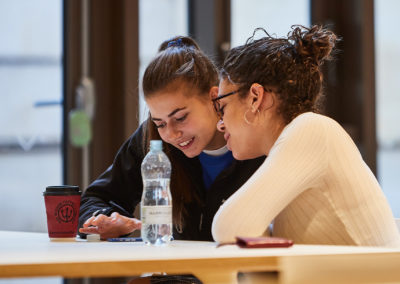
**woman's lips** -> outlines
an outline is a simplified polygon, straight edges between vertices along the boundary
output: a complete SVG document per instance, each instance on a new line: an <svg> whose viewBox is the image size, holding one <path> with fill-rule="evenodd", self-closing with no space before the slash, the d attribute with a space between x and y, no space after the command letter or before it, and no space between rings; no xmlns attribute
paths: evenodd
<svg viewBox="0 0 400 284"><path fill-rule="evenodd" d="M190 147L193 144L194 138L193 136L191 139L184 141L178 144L178 146L182 149L186 149Z"/></svg>
<svg viewBox="0 0 400 284"><path fill-rule="evenodd" d="M230 134L226 133L224 134L224 138L227 142L230 137Z"/></svg>

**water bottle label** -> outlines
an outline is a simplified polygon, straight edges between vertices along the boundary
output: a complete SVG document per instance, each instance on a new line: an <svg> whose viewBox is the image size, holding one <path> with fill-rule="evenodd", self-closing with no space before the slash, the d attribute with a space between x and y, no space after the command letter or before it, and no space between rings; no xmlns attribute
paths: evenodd
<svg viewBox="0 0 400 284"><path fill-rule="evenodd" d="M168 224L172 223L172 206L141 206L141 219L142 223L153 224Z"/></svg>

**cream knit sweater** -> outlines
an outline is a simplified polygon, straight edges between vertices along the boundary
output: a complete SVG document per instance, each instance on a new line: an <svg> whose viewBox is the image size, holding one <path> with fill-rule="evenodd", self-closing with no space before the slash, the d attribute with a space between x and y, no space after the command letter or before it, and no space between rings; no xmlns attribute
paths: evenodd
<svg viewBox="0 0 400 284"><path fill-rule="evenodd" d="M291 238L296 244L321 244L400 247L400 235L395 223L390 207L375 177L363 160L354 142L340 125L328 117L312 113L305 113L300 115L287 125L278 138L265 161L249 180L221 206L213 221L212 232L214 239L219 242L233 241L235 236L258 236L263 234L273 220L272 236Z"/></svg>

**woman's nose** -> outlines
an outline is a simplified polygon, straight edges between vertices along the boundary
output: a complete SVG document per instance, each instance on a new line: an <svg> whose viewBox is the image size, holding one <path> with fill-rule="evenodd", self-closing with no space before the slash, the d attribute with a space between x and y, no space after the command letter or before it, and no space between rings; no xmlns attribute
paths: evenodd
<svg viewBox="0 0 400 284"><path fill-rule="evenodd" d="M225 131L225 127L224 122L222 119L220 119L217 124L217 128L220 132L224 132Z"/></svg>
<svg viewBox="0 0 400 284"><path fill-rule="evenodd" d="M169 127L168 130L168 136L170 140L173 140L181 137L182 135L182 131L179 130L173 127Z"/></svg>

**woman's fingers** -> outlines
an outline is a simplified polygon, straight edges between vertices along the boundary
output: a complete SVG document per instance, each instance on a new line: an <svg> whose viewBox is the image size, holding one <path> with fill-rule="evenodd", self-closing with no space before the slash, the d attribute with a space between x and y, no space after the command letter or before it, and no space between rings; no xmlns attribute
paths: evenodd
<svg viewBox="0 0 400 284"><path fill-rule="evenodd" d="M111 219L112 217L112 222L121 229L121 235L123 235L131 233L136 230L141 229L141 221L137 219L124 216L116 212L113 212L110 217Z"/></svg>
<svg viewBox="0 0 400 284"><path fill-rule="evenodd" d="M83 226L84 228L88 227L92 225L92 221L96 218L93 216L91 217L84 222Z"/></svg>
<svg viewBox="0 0 400 284"><path fill-rule="evenodd" d="M92 225L95 226L105 226L103 225L109 223L110 216L109 218L108 216L101 214L100 214L95 217L94 218L91 222Z"/></svg>
<svg viewBox="0 0 400 284"><path fill-rule="evenodd" d="M91 226L92 227L80 228L79 231L80 233L89 234L99 234L98 229L97 227Z"/></svg>
<svg viewBox="0 0 400 284"><path fill-rule="evenodd" d="M113 212L109 217L105 215L101 214L97 216L89 218L83 225L83 228L79 228L79 232L87 234L99 234L101 239L105 239L113 237L117 237L128 234L136 230L141 229L142 224L140 220L134 218L130 218L122 215L117 212Z"/></svg>
<svg viewBox="0 0 400 284"><path fill-rule="evenodd" d="M111 222L108 217L102 214L97 215L99 216L93 216L86 220L82 228L78 229L80 233L91 234L101 234L106 232L112 228L107 224Z"/></svg>

